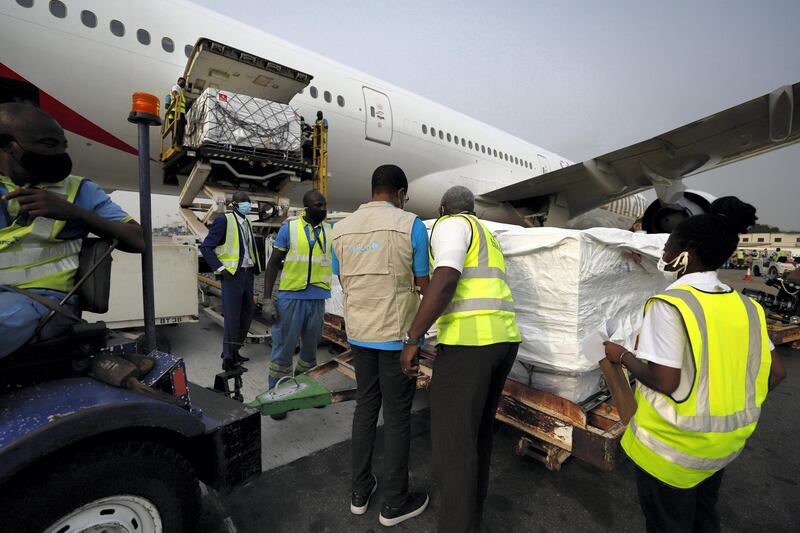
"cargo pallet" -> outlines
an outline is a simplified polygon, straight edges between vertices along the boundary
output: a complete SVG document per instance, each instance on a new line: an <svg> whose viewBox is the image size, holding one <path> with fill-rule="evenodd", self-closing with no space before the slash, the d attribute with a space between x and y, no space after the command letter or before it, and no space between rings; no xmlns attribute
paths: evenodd
<svg viewBox="0 0 800 533"><path fill-rule="evenodd" d="M608 392L600 392L579 404L509 379L504 388L496 415L496 419L522 432L514 451L519 455L532 458L543 463L550 471L558 471L566 459L573 456L608 471L612 470L621 462L624 455L619 444L625 428ZM347 350L330 361L313 369L306 374L310 377L315 378L335 370L355 380L355 374L345 332L343 318L326 313L324 323L323 338ZM434 348L426 345L421 352L420 363L421 376L417 379L417 388L427 390L430 384L435 356ZM354 398L354 390L336 391L336 401L345 401Z"/></svg>

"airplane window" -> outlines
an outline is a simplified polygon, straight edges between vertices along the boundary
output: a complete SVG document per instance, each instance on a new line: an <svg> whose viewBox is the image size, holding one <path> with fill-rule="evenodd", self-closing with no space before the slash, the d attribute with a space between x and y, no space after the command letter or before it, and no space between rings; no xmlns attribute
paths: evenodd
<svg viewBox="0 0 800 533"><path fill-rule="evenodd" d="M337 97L337 103L340 107L344 107L345 105L345 101L343 96L339 95Z"/></svg>
<svg viewBox="0 0 800 533"><path fill-rule="evenodd" d="M427 134L428 133L428 129L426 125L424 123L422 126L422 130L423 134Z"/></svg>
<svg viewBox="0 0 800 533"><path fill-rule="evenodd" d="M444 139L444 135L442 130L439 130L439 137L440 139Z"/></svg>
<svg viewBox="0 0 800 533"><path fill-rule="evenodd" d="M29 8L33 7L34 1L35 0L16 0L18 5L25 8Z"/></svg>
<svg viewBox="0 0 800 533"><path fill-rule="evenodd" d="M137 40L143 45L149 45L151 41L150 35L148 31L143 29L139 29L138 31L137 29Z"/></svg>
<svg viewBox="0 0 800 533"><path fill-rule="evenodd" d="M500 151L499 154L499 158L502 160L504 156L503 155L502 151Z"/></svg>
<svg viewBox="0 0 800 533"><path fill-rule="evenodd" d="M58 0L50 0L49 7L50 12L53 16L64 19L67 15L67 7L62 1Z"/></svg>
<svg viewBox="0 0 800 533"><path fill-rule="evenodd" d="M454 136L454 142L457 146L459 144L459 140L458 136Z"/></svg>
<svg viewBox="0 0 800 533"><path fill-rule="evenodd" d="M481 151L482 153L486 153L485 145L481 145Z"/></svg>
<svg viewBox="0 0 800 533"><path fill-rule="evenodd" d="M190 57L193 50L193 45L185 45L184 50L184 52L187 58L189 58Z"/></svg>
<svg viewBox="0 0 800 533"><path fill-rule="evenodd" d="M123 23L118 20L111 20L109 25L111 33L118 37L123 37L125 34L125 28Z"/></svg>
<svg viewBox="0 0 800 533"><path fill-rule="evenodd" d="M310 93L311 97L316 99L318 96L318 91L316 87L312 86L310 88Z"/></svg>
<svg viewBox="0 0 800 533"><path fill-rule="evenodd" d="M324 100L328 103L330 103L332 99L331 93L328 91L324 91L323 96L324 94Z"/></svg>
<svg viewBox="0 0 800 533"><path fill-rule="evenodd" d="M163 37L161 42L163 50L169 53L170 53L174 52L174 43L171 39L167 37Z"/></svg>
<svg viewBox="0 0 800 533"><path fill-rule="evenodd" d="M82 22L86 27L93 28L97 27L97 19L96 15L92 12L87 10L82 10L80 17Z"/></svg>
<svg viewBox="0 0 800 533"><path fill-rule="evenodd" d="M434 137L436 136L436 132L435 128L431 127L430 130L432 136Z"/></svg>
<svg viewBox="0 0 800 533"><path fill-rule="evenodd" d="M446 138L447 136L447 141L450 142L451 142L452 138L450 133L447 133Z"/></svg>
<svg viewBox="0 0 800 533"><path fill-rule="evenodd" d="M509 159L509 157L507 153L503 155L505 156L504 157L507 162Z"/></svg>
<svg viewBox="0 0 800 533"><path fill-rule="evenodd" d="M519 164L519 161L517 157L514 157L514 160L515 164Z"/></svg>
<svg viewBox="0 0 800 533"><path fill-rule="evenodd" d="M470 150L471 149L473 148L473 142L470 140L468 144Z"/></svg>
<svg viewBox="0 0 800 533"><path fill-rule="evenodd" d="M465 147L466 145L465 139L463 138L462 137L461 142L462 147Z"/></svg>

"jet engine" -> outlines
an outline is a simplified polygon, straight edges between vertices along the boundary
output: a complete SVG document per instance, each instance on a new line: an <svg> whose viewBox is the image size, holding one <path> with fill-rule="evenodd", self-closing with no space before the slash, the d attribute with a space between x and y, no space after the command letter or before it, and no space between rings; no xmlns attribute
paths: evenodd
<svg viewBox="0 0 800 533"><path fill-rule="evenodd" d="M659 198L652 202L645 211L642 220L642 228L648 233L671 233L680 222L692 216L708 212L712 203L717 197L703 191L689 190L680 190L665 198L659 193Z"/></svg>

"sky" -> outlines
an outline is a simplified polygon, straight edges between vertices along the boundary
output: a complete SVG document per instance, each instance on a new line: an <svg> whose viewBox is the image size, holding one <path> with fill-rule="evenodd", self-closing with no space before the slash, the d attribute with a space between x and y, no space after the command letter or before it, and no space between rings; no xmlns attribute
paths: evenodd
<svg viewBox="0 0 800 533"><path fill-rule="evenodd" d="M790 0L736 1L543 1L408 0L338 1L193 0L200 4L478 119L576 161L592 158L646 139L769 92L783 85L800 81L800 56L797 52L797 26L800 21L800 2ZM760 222L800 231L800 148L798 144L687 179L687 186L720 196L733 194L757 206Z"/></svg>

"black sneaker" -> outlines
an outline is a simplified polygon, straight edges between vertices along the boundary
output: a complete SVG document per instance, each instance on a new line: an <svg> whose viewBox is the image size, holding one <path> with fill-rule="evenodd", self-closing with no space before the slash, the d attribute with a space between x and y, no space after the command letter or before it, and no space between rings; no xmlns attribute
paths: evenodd
<svg viewBox="0 0 800 533"><path fill-rule="evenodd" d="M377 479L373 473L372 477L373 481L372 485L368 490L362 491L353 491L351 499L351 513L357 515L362 515L366 513L370 500L377 488Z"/></svg>
<svg viewBox="0 0 800 533"><path fill-rule="evenodd" d="M278 421L283 420L287 418L287 413L285 412L281 412L283 413L279 413L270 415L270 417L274 420Z"/></svg>
<svg viewBox="0 0 800 533"><path fill-rule="evenodd" d="M413 492L408 494L407 500L404 506L396 508L391 507L384 503L379 517L379 521L383 526L390 527L397 525L406 520L417 516L423 513L426 509L429 503L429 497L427 493L419 493Z"/></svg>

